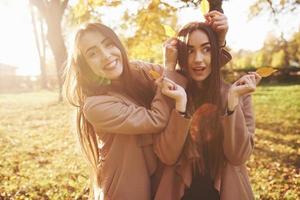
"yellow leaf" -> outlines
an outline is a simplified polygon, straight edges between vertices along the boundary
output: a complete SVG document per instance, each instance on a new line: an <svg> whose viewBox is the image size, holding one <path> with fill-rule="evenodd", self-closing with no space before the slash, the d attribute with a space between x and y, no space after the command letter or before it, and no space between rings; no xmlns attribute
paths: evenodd
<svg viewBox="0 0 300 200"><path fill-rule="evenodd" d="M149 70L149 74L151 75L153 79L157 79L161 77L161 75L157 72L153 70Z"/></svg>
<svg viewBox="0 0 300 200"><path fill-rule="evenodd" d="M158 7L160 3L160 0L151 0L153 1L149 4L148 9L150 10L154 9Z"/></svg>
<svg viewBox="0 0 300 200"><path fill-rule="evenodd" d="M175 37L176 33L174 30L175 29L171 29L173 28L167 25L163 25L165 31L165 35L169 37Z"/></svg>
<svg viewBox="0 0 300 200"><path fill-rule="evenodd" d="M262 77L267 77L271 75L273 73L277 71L278 70L276 70L271 67L264 67L257 69L256 72L257 73Z"/></svg>
<svg viewBox="0 0 300 200"><path fill-rule="evenodd" d="M200 5L201 11L203 15L209 12L209 2L206 0L202 0Z"/></svg>

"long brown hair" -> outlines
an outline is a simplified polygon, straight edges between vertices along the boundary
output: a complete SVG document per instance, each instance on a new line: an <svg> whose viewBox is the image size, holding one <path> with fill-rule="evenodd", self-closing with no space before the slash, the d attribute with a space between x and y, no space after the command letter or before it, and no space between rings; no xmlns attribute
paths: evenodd
<svg viewBox="0 0 300 200"><path fill-rule="evenodd" d="M178 37L180 40L178 44L178 59L181 72L188 77L187 94L188 98L187 111L190 115L194 114L201 106L205 106L208 104L213 105L218 109L205 117L202 117L199 121L198 141L195 141L198 149L203 159L200 163L201 174L205 173L209 173L212 178L214 178L222 167L224 163L223 142L223 130L221 125L220 116L223 111L221 101L221 85L220 68L219 55L220 53L217 34L212 30L210 26L204 23L198 22L193 22L184 26L178 33ZM212 70L208 78L203 81L203 87L199 88L196 83L189 74L187 69L188 63L188 58L187 45L190 34L197 30L201 30L208 36L211 48L211 68Z"/></svg>
<svg viewBox="0 0 300 200"><path fill-rule="evenodd" d="M149 107L152 94L146 93L136 81L132 75L126 51L118 37L109 27L99 23L88 23L84 28L79 29L75 36L73 52L69 53L69 58L65 73L64 92L67 99L71 105L77 107L77 132L80 145L85 157L89 164L91 171L91 177L92 183L96 183L100 187L101 179L101 158L99 154L97 139L97 135L92 126L86 119L83 113L83 107L87 97L99 95L109 91L121 92L129 96L145 107ZM111 39L114 45L122 52L123 72L117 81L118 81L117 87L114 85L107 84L105 79L94 74L90 67L89 67L82 54L79 47L80 40L85 33L91 31L96 31Z"/></svg>

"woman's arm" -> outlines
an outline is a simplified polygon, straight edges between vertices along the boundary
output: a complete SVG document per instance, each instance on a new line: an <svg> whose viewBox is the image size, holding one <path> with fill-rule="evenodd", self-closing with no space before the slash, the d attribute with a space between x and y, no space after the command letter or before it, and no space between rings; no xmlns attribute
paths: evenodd
<svg viewBox="0 0 300 200"><path fill-rule="evenodd" d="M239 165L245 163L251 154L253 149L254 144L253 137L255 128L254 115L252 105L252 99L250 93L255 92L256 86L260 81L261 77L255 72L244 76L234 83L230 88L228 94L227 110L228 110L230 114L226 116L224 116L222 120L224 132L224 152L226 157L228 161L235 165Z"/></svg>
<svg viewBox="0 0 300 200"><path fill-rule="evenodd" d="M187 137L189 131L190 123L190 119L186 118L177 111L173 109L167 126L161 134L157 135L155 135L154 146L154 150L156 154L163 163L167 165L171 165L175 164L179 157L181 153Z"/></svg>
<svg viewBox="0 0 300 200"><path fill-rule="evenodd" d="M224 141L223 145L224 151L225 156L230 163L234 165L240 165L246 162L250 156L252 152L254 145L254 139L253 141L255 126L254 117L252 105L252 100L251 95L246 95L243 97L241 97L240 102L237 106L232 114L222 117L222 121L224 132Z"/></svg>
<svg viewBox="0 0 300 200"><path fill-rule="evenodd" d="M175 100L175 108L173 109L167 126L161 134L155 136L154 149L155 152L162 162L168 165L174 164L177 160L182 151L186 138L188 134L190 123L190 119L186 118L185 116L187 99L186 94L184 88L172 81L176 81L175 79L171 80L165 78L162 82L161 86L162 88L162 93L167 96Z"/></svg>
<svg viewBox="0 0 300 200"><path fill-rule="evenodd" d="M213 10L204 15L205 19L206 19L206 23L210 25L215 32L217 33L218 37L218 41L220 49L220 66L223 66L229 62L232 58L231 54L225 49L226 45L226 36L229 28L227 18L224 14L216 10Z"/></svg>
<svg viewBox="0 0 300 200"><path fill-rule="evenodd" d="M142 84L143 87L150 92L156 91L155 97L153 98L150 109L146 109L145 107L135 105L134 103L130 104L126 104L122 99L115 96L105 95L91 97L87 98L83 110L86 118L95 128L102 131L120 134L140 134L159 133L166 126L169 117L172 104L168 98L161 94L161 90L156 87L153 79L148 72L151 70L155 70L162 74L162 68L158 65L140 62L131 63L131 69L133 74L133 78L136 78L138 84Z"/></svg>
<svg viewBox="0 0 300 200"><path fill-rule="evenodd" d="M106 95L96 96L87 98L84 107L83 111L85 116L89 122L93 125L95 129L107 132L119 134L144 134L157 133L161 131L166 125L168 121L170 109L168 104L163 96L159 90L156 94L151 104L150 110L142 106L138 106L133 103L129 105L123 102L120 98L112 96Z"/></svg>

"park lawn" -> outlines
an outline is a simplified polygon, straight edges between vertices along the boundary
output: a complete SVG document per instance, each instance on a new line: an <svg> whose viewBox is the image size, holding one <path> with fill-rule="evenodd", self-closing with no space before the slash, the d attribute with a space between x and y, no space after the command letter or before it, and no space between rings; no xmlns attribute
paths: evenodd
<svg viewBox="0 0 300 200"><path fill-rule="evenodd" d="M300 85L290 85L288 86L260 86L254 97L254 102L256 117L256 132L254 153L247 164L250 174L251 182L257 199L300 199Z"/></svg>
<svg viewBox="0 0 300 200"><path fill-rule="evenodd" d="M24 199L25 196L29 199L73 199L80 197L87 183L87 167L81 155L77 142L75 134L70 131L72 129L74 113L71 107L66 104L56 103L57 95L53 92L39 92L35 93L13 94L1 94L0 97L0 166L0 196L13 197L13 199Z"/></svg>
<svg viewBox="0 0 300 200"><path fill-rule="evenodd" d="M0 94L0 199L36 199L86 199L85 190L88 184L88 168L81 155L74 131L74 116L73 108L64 103L56 103L57 95L53 92L41 91L37 92L18 94ZM256 123L255 150L247 164L256 199L300 199L300 85L291 85L289 86L260 86L254 96L254 101L256 117Z"/></svg>

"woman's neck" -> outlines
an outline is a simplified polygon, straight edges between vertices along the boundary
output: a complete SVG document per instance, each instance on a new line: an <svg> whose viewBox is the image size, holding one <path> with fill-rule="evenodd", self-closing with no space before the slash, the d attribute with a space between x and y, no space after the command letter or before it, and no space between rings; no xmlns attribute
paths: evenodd
<svg viewBox="0 0 300 200"><path fill-rule="evenodd" d="M196 85L199 89L203 89L204 83L203 85L203 81L198 81L197 83L196 81Z"/></svg>

